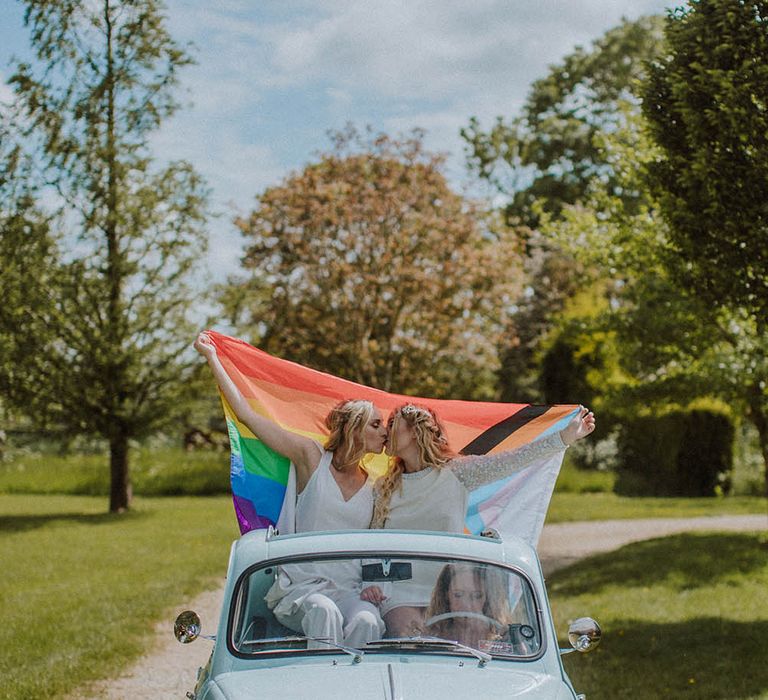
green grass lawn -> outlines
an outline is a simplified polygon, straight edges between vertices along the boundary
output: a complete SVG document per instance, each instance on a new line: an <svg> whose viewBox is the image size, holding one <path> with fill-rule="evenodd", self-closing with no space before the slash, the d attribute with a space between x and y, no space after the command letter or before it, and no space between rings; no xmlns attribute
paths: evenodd
<svg viewBox="0 0 768 700"><path fill-rule="evenodd" d="M761 534L722 534L686 534L629 545L616 552L596 556L551 575L548 585L558 631L562 634L561 646L566 646L565 633L569 620L585 615L597 618L603 629L603 644L588 655L568 654L563 660L577 690L586 694L589 700L650 700L687 698L702 700L766 700L768 692L768 536Z"/></svg>
<svg viewBox="0 0 768 700"><path fill-rule="evenodd" d="M87 681L112 675L142 653L157 620L167 617L170 632L177 606L205 589L220 586L226 571L230 542L239 536L229 497L197 498L137 499L134 511L124 515L106 515L106 499L89 497L0 495L0 560L4 566L0 584L0 616L3 631L0 658L0 699L26 699L58 697Z"/></svg>
<svg viewBox="0 0 768 700"><path fill-rule="evenodd" d="M768 500L756 496L730 496L719 498L631 498L618 496L612 493L615 476L609 472L578 470L567 459L559 475L547 522L552 523L567 521L663 517L690 517L704 515L768 513ZM152 448L142 447L131 452L131 476L135 493L147 496L229 494L229 455L223 452L203 451L186 452L178 448ZM109 491L109 473L107 457L103 455L62 455L18 452L0 463L0 493L35 494L107 495Z"/></svg>
<svg viewBox="0 0 768 700"><path fill-rule="evenodd" d="M0 613L4 630L0 660L0 699L56 697L94 679L113 676L143 652L157 620L166 618L170 624L178 611L172 608L205 589L222 583L230 544L238 534L229 497L136 498L134 511L124 515L106 515L107 498L59 495L1 495L15 477L5 467L6 482L0 477L0 558L5 572L0 581ZM767 550L753 537L731 536L678 538L624 548L621 555L606 555L553 576L552 588L560 621L579 614L594 614L606 627L607 641L593 658L568 659L575 678L590 697L675 698L680 678L675 666L690 657L684 693L700 692L712 659L737 665L731 649L749 659L754 648L768 658L768 595ZM556 493L547 522L572 520L709 515L724 513L766 513L765 498L680 499L629 499L606 493ZM617 689L620 677L640 688L653 673L647 657L658 659L665 654L671 655L662 670L663 686L653 681L658 694L595 694L601 687ZM171 490L189 467L194 474L211 472L192 461L185 464L169 455L162 464L150 458L150 465ZM741 695L699 695L694 697L758 698L766 672L748 660L750 670ZM74 474L61 474L58 489L75 483L83 475L107 470L96 464L74 467ZM27 487L59 470L63 463L52 461L26 474Z"/></svg>
<svg viewBox="0 0 768 700"><path fill-rule="evenodd" d="M230 489L229 453L225 452L207 451L186 451L173 447L154 448L142 447L130 451L130 472L134 493L146 496L228 494ZM93 495L105 496L109 494L109 457L105 454L75 454L63 455L40 452L17 451L0 462L0 493Z"/></svg>
<svg viewBox="0 0 768 700"><path fill-rule="evenodd" d="M692 517L734 514L765 514L768 519L768 499L755 496L730 496L719 498L672 498L626 497L616 495L612 493L555 493L552 498L547 516L547 523L587 520Z"/></svg>

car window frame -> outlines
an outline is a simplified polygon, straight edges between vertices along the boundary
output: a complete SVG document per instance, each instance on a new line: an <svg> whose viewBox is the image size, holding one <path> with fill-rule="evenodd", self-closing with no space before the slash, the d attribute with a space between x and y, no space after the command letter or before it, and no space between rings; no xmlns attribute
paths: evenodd
<svg viewBox="0 0 768 700"><path fill-rule="evenodd" d="M511 563L501 562L492 558L467 556L416 550L406 551L395 549L383 549L374 551L353 549L313 554L305 553L272 557L246 567L236 579L228 604L226 634L227 651L238 659L253 660L286 655L338 654L339 650L330 645L327 649L271 649L246 653L237 649L234 642L236 609L241 600L241 588L254 571L287 564L329 561L342 558L359 559L403 559L416 558L447 563L453 561L496 566L519 575L528 586L533 600L540 643L538 651L530 656L493 655L494 661L521 663L534 663L544 656L550 643L546 614L548 609L543 606L534 581L525 570ZM435 650L421 651L401 649L384 650L365 650L371 654L433 654L455 656L467 655L457 650ZM542 595L546 599L546 590Z"/></svg>

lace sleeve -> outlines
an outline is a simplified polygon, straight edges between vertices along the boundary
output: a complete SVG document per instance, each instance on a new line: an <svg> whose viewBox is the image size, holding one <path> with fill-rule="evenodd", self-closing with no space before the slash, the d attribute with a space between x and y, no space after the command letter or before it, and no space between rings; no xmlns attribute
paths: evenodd
<svg viewBox="0 0 768 700"><path fill-rule="evenodd" d="M508 451L487 455L478 455L460 456L451 461L448 465L461 483L470 491L489 483L510 475L524 468L537 459L549 457L567 448L561 437L559 431L547 437Z"/></svg>

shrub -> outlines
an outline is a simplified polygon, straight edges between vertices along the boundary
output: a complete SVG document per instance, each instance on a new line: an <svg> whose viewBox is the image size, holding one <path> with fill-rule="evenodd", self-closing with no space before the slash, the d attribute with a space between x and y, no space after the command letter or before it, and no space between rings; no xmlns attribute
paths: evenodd
<svg viewBox="0 0 768 700"><path fill-rule="evenodd" d="M615 490L620 495L643 496L712 496L729 491L733 461L734 427L729 418L721 412L700 409L687 411L675 411L660 416L638 417L624 424L618 442L618 460Z"/></svg>

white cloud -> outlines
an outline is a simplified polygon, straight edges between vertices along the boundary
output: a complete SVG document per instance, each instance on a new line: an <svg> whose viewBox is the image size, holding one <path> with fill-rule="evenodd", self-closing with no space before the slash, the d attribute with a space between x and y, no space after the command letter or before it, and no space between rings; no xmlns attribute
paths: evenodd
<svg viewBox="0 0 768 700"><path fill-rule="evenodd" d="M153 140L153 148L167 159L183 159L191 161L213 188L214 205L218 209L232 205L240 208L248 206L256 193L273 184L285 174L285 166L279 162L268 145L251 141L248 135L242 133L241 125L225 121L213 121L201 123L193 111L180 115L166 125Z"/></svg>
<svg viewBox="0 0 768 700"><path fill-rule="evenodd" d="M8 77L0 70L0 103L10 105L15 100L15 96L11 88L7 83Z"/></svg>
<svg viewBox="0 0 768 700"><path fill-rule="evenodd" d="M282 0L169 0L168 14L171 34L181 43L194 42L197 65L184 70L182 100L189 103L152 140L158 159L182 158L193 163L213 188L213 205L220 216L212 221L210 265L216 276L236 269L241 243L232 222L233 208L243 212L251 208L254 195L327 148L326 130L341 128L348 121L398 134L423 126L430 150L451 153L447 172L458 183L464 175L460 130L475 115L487 126L497 115L511 116L519 110L531 83L578 44L588 45L624 17L664 11L661 0L475 0L293 0L287 3ZM14 98L9 88L0 81L0 101ZM0 27L0 44L10 45L7 32L19 30ZM0 48L0 65L10 57Z"/></svg>
<svg viewBox="0 0 768 700"><path fill-rule="evenodd" d="M293 25L284 24L272 27L270 42L276 48L270 60L272 81L299 86L315 81L328 82L355 91L372 89L392 98L417 98L446 99L459 92L521 90L550 64L580 43L587 43L609 27L619 22L629 8L634 16L660 8L660 3L648 1L628 7L625 2L592 0L577 3L564 0L509 2L505 0L487 0L470 4L460 0L434 0L385 2L374 0L357 0L323 4L325 15L309 26L306 20Z"/></svg>

